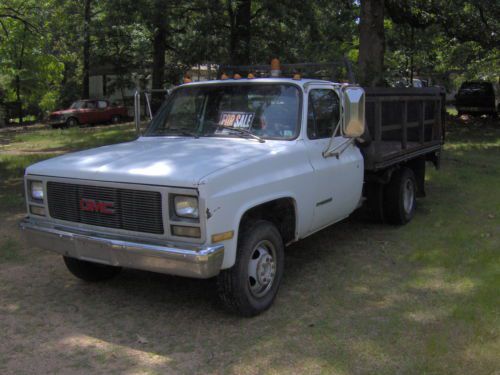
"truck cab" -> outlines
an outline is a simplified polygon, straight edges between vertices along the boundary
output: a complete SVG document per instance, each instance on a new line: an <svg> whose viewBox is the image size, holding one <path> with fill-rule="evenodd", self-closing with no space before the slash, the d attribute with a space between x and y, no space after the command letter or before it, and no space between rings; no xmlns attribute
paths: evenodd
<svg viewBox="0 0 500 375"><path fill-rule="evenodd" d="M369 141L365 124L365 92L361 87L314 79L290 78L254 78L242 79L238 78L184 84L175 89L157 113L144 133L134 141L65 155L29 166L25 175L28 217L20 224L33 244L60 253L70 271L79 278L89 281L100 281L113 277L124 267L197 278L217 277L218 291L222 302L230 309L244 316L255 316L270 307L277 293L284 270L285 246L347 217L369 196L381 205L388 204L392 221L404 224L413 217L418 186L418 171L407 167L415 157L422 158L438 149L423 149L404 160L400 150L398 162L377 169L377 160L370 156L368 172L365 163L368 152L360 145L380 141L381 137ZM393 197L377 199L379 193L367 194L367 185L377 187L387 184Z"/></svg>

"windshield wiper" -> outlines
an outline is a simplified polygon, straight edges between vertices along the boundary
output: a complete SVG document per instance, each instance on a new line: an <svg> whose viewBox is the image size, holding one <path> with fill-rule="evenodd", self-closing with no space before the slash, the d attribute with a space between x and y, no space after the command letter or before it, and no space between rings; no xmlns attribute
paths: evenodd
<svg viewBox="0 0 500 375"><path fill-rule="evenodd" d="M242 135L244 134L249 136L254 139L258 140L260 143L264 143L265 141L264 139L252 133L248 130L241 128L237 128L229 126L217 124L217 128L221 128L238 132Z"/></svg>

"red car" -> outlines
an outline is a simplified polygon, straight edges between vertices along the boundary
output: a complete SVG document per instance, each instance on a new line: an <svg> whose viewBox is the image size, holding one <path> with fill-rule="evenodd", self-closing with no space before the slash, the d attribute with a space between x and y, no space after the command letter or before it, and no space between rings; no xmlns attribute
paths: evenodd
<svg viewBox="0 0 500 375"><path fill-rule="evenodd" d="M128 112L126 108L121 106L111 106L108 100L98 100L79 100L75 102L67 109L52 112L49 117L49 124L54 128L61 126L75 126L79 124L92 124L108 122L117 123L128 117Z"/></svg>

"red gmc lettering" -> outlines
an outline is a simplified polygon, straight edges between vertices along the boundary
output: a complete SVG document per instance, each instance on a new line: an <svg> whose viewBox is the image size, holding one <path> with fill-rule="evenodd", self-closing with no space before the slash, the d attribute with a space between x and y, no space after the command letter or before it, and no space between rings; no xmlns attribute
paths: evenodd
<svg viewBox="0 0 500 375"><path fill-rule="evenodd" d="M115 212L114 207L114 202L98 201L92 199L82 198L80 201L80 210L88 212L96 212L104 214L112 214Z"/></svg>

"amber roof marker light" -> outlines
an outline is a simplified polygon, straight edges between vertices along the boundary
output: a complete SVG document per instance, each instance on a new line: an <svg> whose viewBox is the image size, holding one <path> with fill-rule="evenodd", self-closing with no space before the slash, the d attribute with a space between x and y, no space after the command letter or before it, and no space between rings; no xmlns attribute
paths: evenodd
<svg viewBox="0 0 500 375"><path fill-rule="evenodd" d="M229 77L225 74L227 73L222 73L221 77L219 78L222 80L227 80Z"/></svg>
<svg viewBox="0 0 500 375"><path fill-rule="evenodd" d="M189 75L186 74L183 78L183 82L184 84L189 83L193 82L192 81L192 80Z"/></svg>
<svg viewBox="0 0 500 375"><path fill-rule="evenodd" d="M236 73L235 75L234 73L233 79L238 80L242 78L240 74Z"/></svg>
<svg viewBox="0 0 500 375"><path fill-rule="evenodd" d="M274 77L279 77L281 74L280 62L278 58L273 58L271 61L271 76Z"/></svg>
<svg viewBox="0 0 500 375"><path fill-rule="evenodd" d="M247 77L249 79L254 79L255 77L253 73L249 73Z"/></svg>

